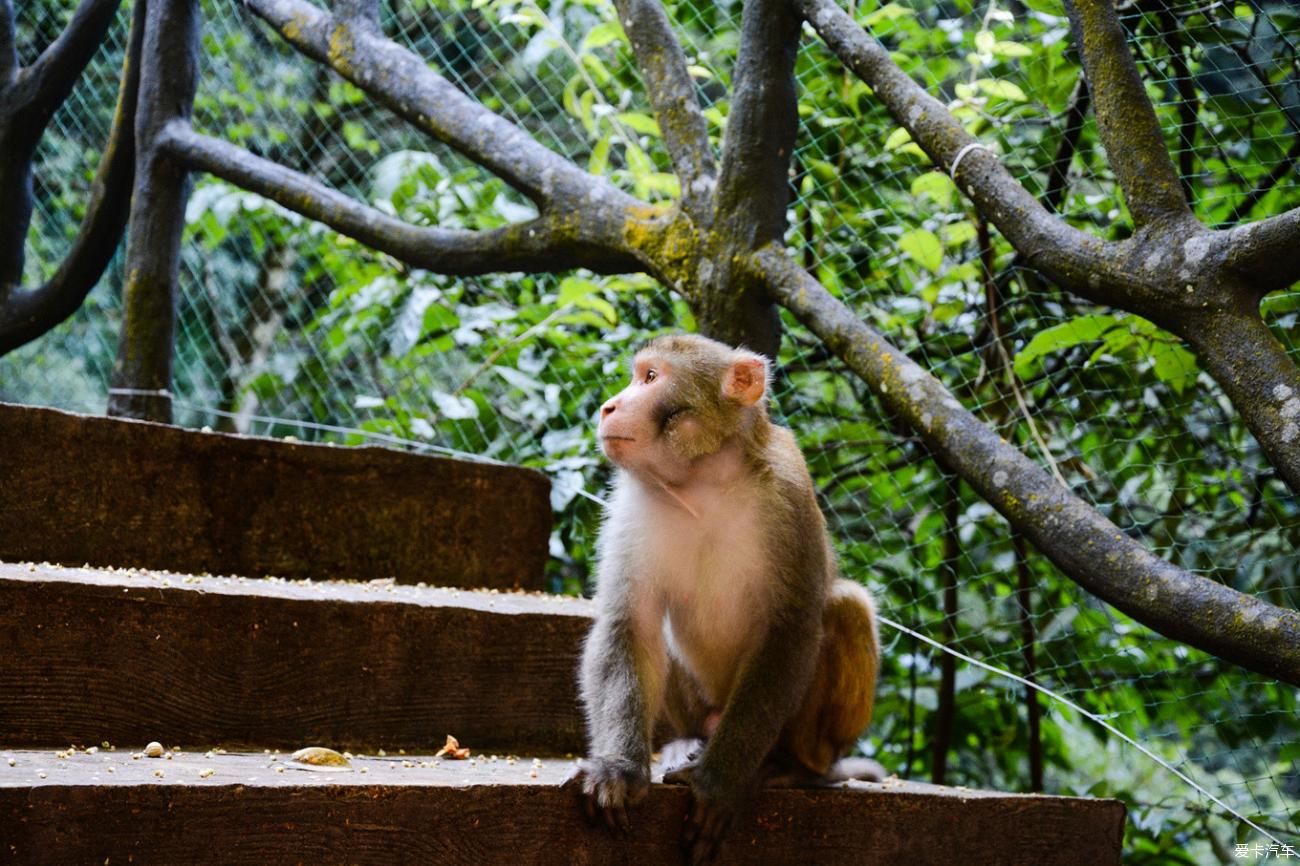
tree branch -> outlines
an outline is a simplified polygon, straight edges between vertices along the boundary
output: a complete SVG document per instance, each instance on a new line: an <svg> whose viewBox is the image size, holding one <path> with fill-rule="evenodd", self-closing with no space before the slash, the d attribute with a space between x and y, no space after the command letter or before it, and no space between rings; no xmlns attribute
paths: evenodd
<svg viewBox="0 0 1300 866"><path fill-rule="evenodd" d="M733 78L733 91L710 227L687 293L701 332L727 343L746 346L774 358L780 349L781 325L779 313L764 289L735 267L735 262L761 245L783 237L790 194L789 172L798 121L796 84L793 75L800 31L799 20L788 0L744 0L738 56Z"/></svg>
<svg viewBox="0 0 1300 866"><path fill-rule="evenodd" d="M1071 227L1053 215L1001 165L994 154L981 146L942 105L895 64L886 49L831 0L795 0L796 6L837 57L875 91L875 95L936 164L952 170L953 160L963 154L954 179L979 208L1025 258L1026 264L1045 273L1059 285L1092 300L1122 306L1135 282L1130 270L1117 263L1112 246Z"/></svg>
<svg viewBox="0 0 1300 866"><path fill-rule="evenodd" d="M724 137L722 161L717 193L715 217L723 231L749 250L782 237L785 226L785 213L790 197L789 167L795 140L798 117L794 66L798 47L799 19L787 0L746 0L743 10L738 58L733 78L733 95Z"/></svg>
<svg viewBox="0 0 1300 866"><path fill-rule="evenodd" d="M1165 219L1193 219L1167 148L1157 119L1116 12L1114 0L1066 0L1071 26L1083 60L1099 130L1110 164L1123 191L1130 212L1138 228Z"/></svg>
<svg viewBox="0 0 1300 866"><path fill-rule="evenodd" d="M158 144L164 128L176 119L189 119L196 88L201 21L200 0L149 0L141 56L138 111L135 125L136 167L128 236L122 322L107 409L110 415L171 423L172 415L170 391L173 362L181 241L189 184L186 170L163 155Z"/></svg>
<svg viewBox="0 0 1300 866"><path fill-rule="evenodd" d="M928 446L1076 583L1157 632L1214 654L1226 660L1293 685L1300 685L1300 615L1185 571L1155 556L1059 483L966 410L942 384L867 325L773 244L763 248L746 262L754 274L765 277L774 297L816 334L877 393L884 407L914 429Z"/></svg>
<svg viewBox="0 0 1300 866"><path fill-rule="evenodd" d="M1284 346L1275 338L1254 307L1212 312L1185 330L1184 336L1193 347L1207 370L1220 385L1255 437L1265 455L1294 492L1300 489L1300 373Z"/></svg>
<svg viewBox="0 0 1300 866"><path fill-rule="evenodd" d="M292 45L307 56L330 67L405 120L460 152L530 198L542 209L555 205L586 213L595 210L625 210L638 202L601 178L593 176L535 141L528 133L482 106L429 68L422 59L379 34L335 18L305 0L246 0L246 5L275 28Z"/></svg>
<svg viewBox="0 0 1300 866"><path fill-rule="evenodd" d="M1227 268L1238 273L1250 283L1260 297L1269 292L1288 288L1300 279L1300 255L1295 254L1300 248L1300 207L1258 222L1250 223L1227 230L1228 251L1225 262Z"/></svg>
<svg viewBox="0 0 1300 866"><path fill-rule="evenodd" d="M707 223L716 171L706 123L700 109L694 82L689 72L685 55L659 0L614 0L618 16L628 37L681 187L683 208L698 223Z"/></svg>
<svg viewBox="0 0 1300 866"><path fill-rule="evenodd" d="M31 65L22 70L14 83L17 98L27 103L34 126L28 128L28 134L38 139L57 107L63 103L87 64L99 48L116 15L120 0L81 0L68 25Z"/></svg>
<svg viewBox="0 0 1300 866"><path fill-rule="evenodd" d="M85 216L73 245L50 280L36 289L21 292L0 277L0 356L38 337L75 312L91 289L96 285L117 249L126 224L134 179L135 148L134 127L137 107L141 49L146 13L146 0L136 0L112 126L102 154ZM19 245L16 277L21 275L21 249ZM17 244L25 243L25 231L17 233ZM0 214L7 206L0 202Z"/></svg>
<svg viewBox="0 0 1300 866"><path fill-rule="evenodd" d="M619 273L642 269L636 257L621 249L621 221L599 240L579 236L568 218L546 214L532 221L489 231L458 230L415 226L363 204L304 175L253 154L243 148L197 133L184 121L172 121L161 134L160 146L191 169L205 171L258 194L413 266L444 274L463 276L512 271L555 272L583 267L602 273Z"/></svg>
<svg viewBox="0 0 1300 866"><path fill-rule="evenodd" d="M16 43L15 21L13 13L12 0L0 0L0 89L8 88L13 82L19 70Z"/></svg>

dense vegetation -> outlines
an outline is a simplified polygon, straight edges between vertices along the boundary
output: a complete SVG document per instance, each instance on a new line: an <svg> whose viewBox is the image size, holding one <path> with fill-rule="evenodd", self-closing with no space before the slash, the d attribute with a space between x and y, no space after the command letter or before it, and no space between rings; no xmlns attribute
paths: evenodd
<svg viewBox="0 0 1300 866"><path fill-rule="evenodd" d="M807 39L798 66L801 124L787 243L811 273L946 383L967 406L1058 474L1125 531L1182 567L1289 608L1300 607L1300 502L1279 479L1217 387L1179 340L1139 317L1085 304L1032 273L820 42ZM688 308L647 277L521 275L454 280L410 268L234 187L204 177L189 202L175 393L181 422L240 431L455 451L542 467L555 480L554 586L581 592L590 564L600 492L607 477L588 422L622 376L629 351L651 333L692 327ZM884 615L1006 671L1027 673L1142 743L1230 805L1294 844L1300 817L1300 730L1295 691L1160 637L1088 596L1010 533L995 511L937 464L819 344L789 318L779 365L777 412L800 436L840 547L844 570L880 593ZM1013 790L1044 789L1122 798L1130 805L1130 862L1233 862L1233 843L1261 841L1180 779L1071 709L961 662L945 674L944 656L912 637L889 631L878 721L862 746L902 776ZM328 70L306 63L251 17L208 2L196 124L418 224L488 229L530 214L532 206L499 181L411 131ZM608 2L414 2L386 11L383 29L487 105L531 129L538 139L649 202L679 193L623 35ZM1025 183L1075 225L1114 239L1133 230L1097 137L1060 2L861 5L855 15ZM1300 15L1287 4L1156 3L1132 4L1124 17L1195 213L1210 225L1266 216L1300 204L1294 161L1300 154ZM49 274L74 232L110 117L127 16L43 143L27 267L33 280ZM101 411L119 323L122 274L114 268L73 321L0 362L0 398ZM722 136L740 4L670 3L715 135ZM63 4L33 3L19 13L20 54L30 58L60 30ZM1294 354L1300 291L1267 297L1267 320Z"/></svg>

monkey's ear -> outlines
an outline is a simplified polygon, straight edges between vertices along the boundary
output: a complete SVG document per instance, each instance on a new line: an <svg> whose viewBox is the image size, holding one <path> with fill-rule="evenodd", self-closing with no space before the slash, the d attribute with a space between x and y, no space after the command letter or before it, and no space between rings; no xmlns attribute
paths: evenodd
<svg viewBox="0 0 1300 866"><path fill-rule="evenodd" d="M743 353L733 361L723 377L723 396L743 406L751 406L760 401L766 393L768 373L767 361L761 356L749 353Z"/></svg>

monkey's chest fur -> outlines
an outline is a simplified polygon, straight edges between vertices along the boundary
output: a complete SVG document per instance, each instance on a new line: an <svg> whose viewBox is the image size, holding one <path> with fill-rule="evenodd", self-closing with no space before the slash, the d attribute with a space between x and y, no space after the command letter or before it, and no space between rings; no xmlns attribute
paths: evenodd
<svg viewBox="0 0 1300 866"><path fill-rule="evenodd" d="M647 614L659 617L667 652L694 676L711 705L724 706L744 661L755 649L766 629L770 608L771 577L763 572L769 565L763 554L765 535L755 497L733 489L718 488L690 498L691 511L677 502L653 491L641 490L644 538L635 577L643 590L637 593L652 609Z"/></svg>

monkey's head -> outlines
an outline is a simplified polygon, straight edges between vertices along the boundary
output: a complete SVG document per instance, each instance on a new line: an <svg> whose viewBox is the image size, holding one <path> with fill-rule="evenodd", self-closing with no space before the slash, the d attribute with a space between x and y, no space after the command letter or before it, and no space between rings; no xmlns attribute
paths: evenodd
<svg viewBox="0 0 1300 866"><path fill-rule="evenodd" d="M648 474L673 483L688 481L693 464L700 458L717 453L730 440L752 434L758 422L766 420L765 398L769 373L768 362L763 356L696 335L680 335L657 338L646 345L632 360L632 383L601 407L598 433L604 453L618 466L635 474Z"/></svg>

